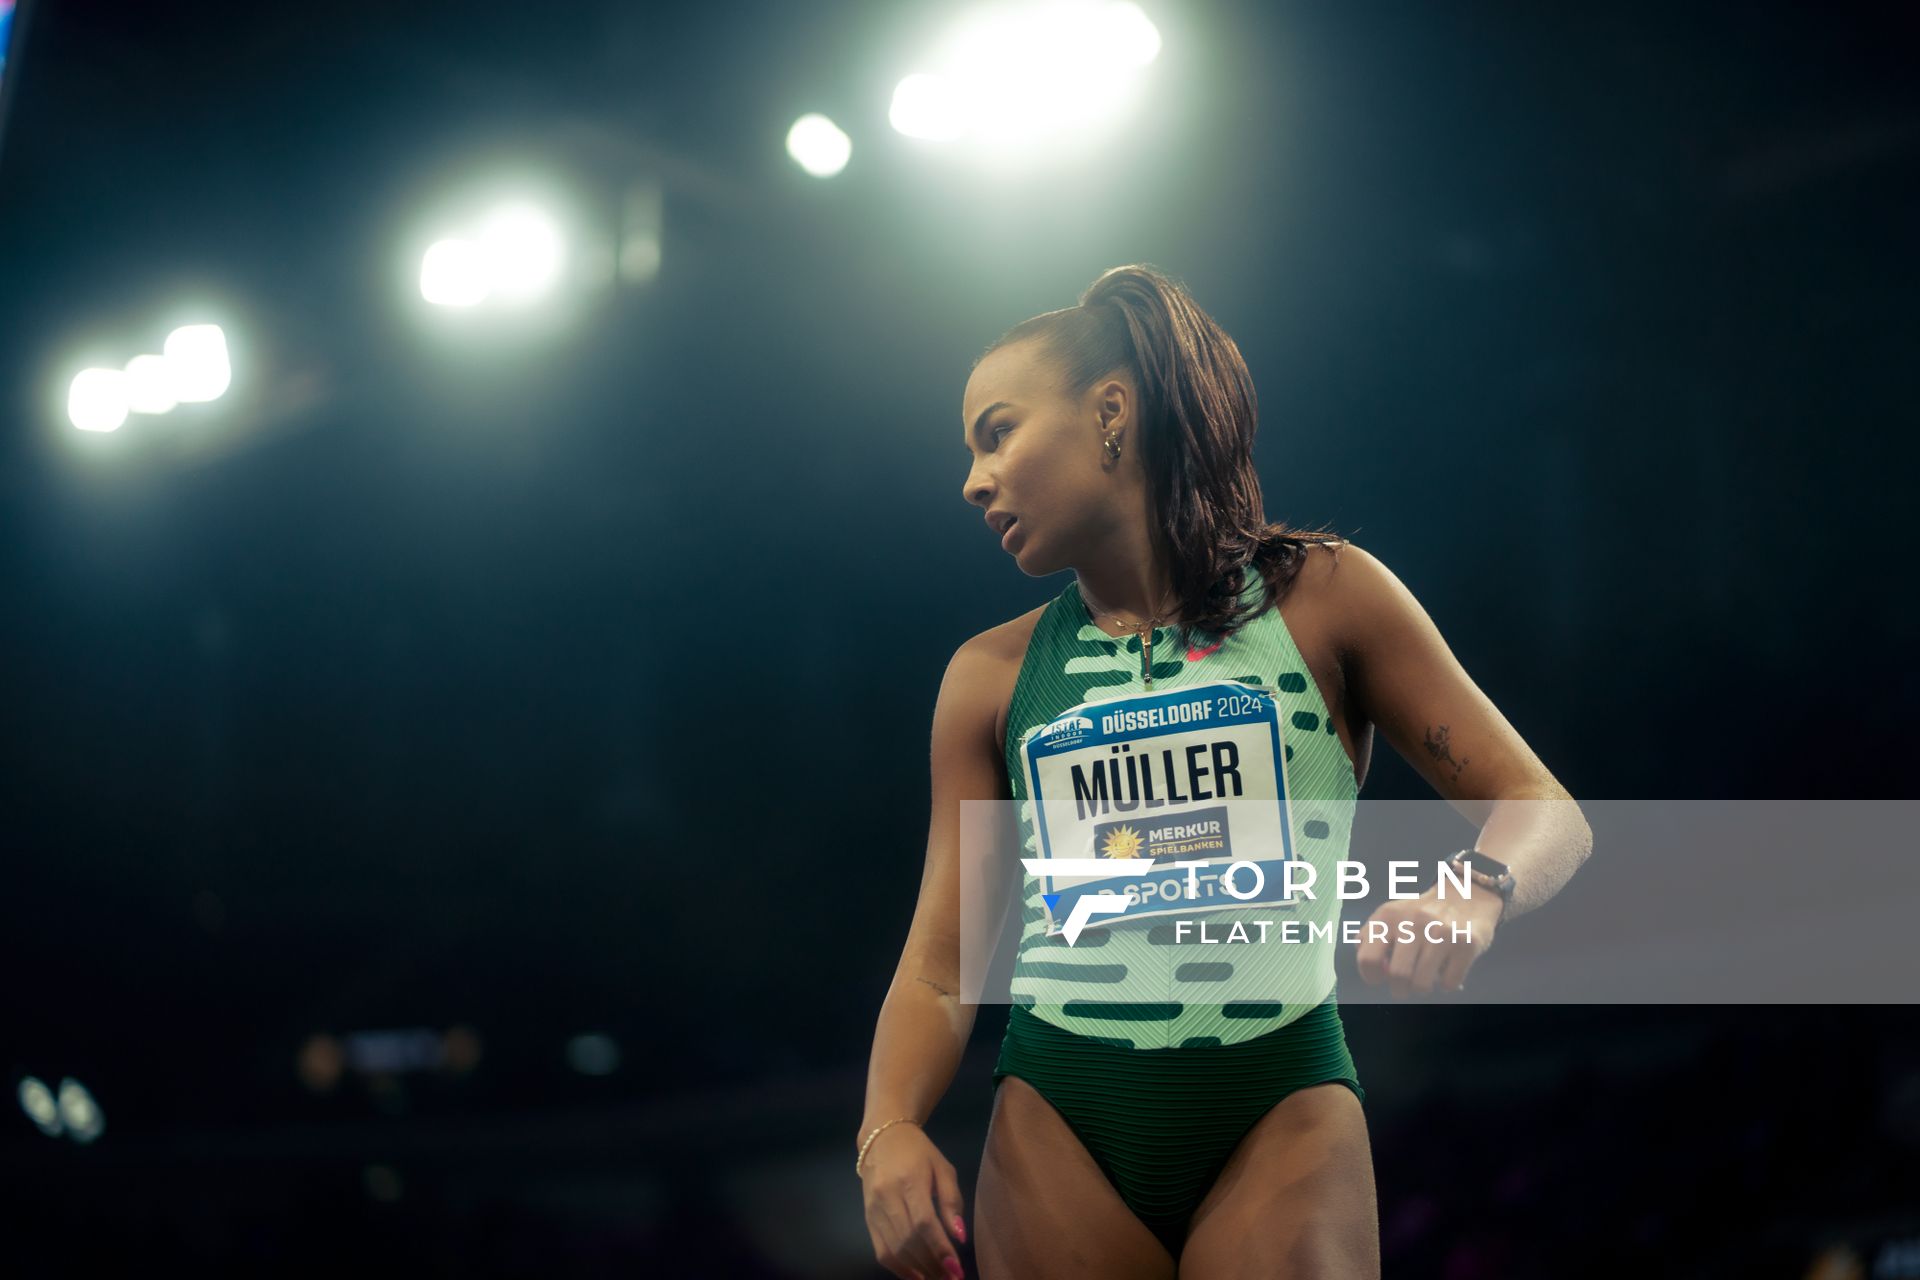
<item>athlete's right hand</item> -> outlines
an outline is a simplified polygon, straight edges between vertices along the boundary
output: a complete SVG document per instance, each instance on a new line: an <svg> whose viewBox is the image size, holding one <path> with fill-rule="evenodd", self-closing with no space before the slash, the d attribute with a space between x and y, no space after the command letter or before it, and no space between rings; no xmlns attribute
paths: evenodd
<svg viewBox="0 0 1920 1280"><path fill-rule="evenodd" d="M919 1127L902 1123L877 1136L869 1147L862 1171L866 1220L878 1264L903 1280L958 1280L964 1274L952 1241L966 1239L957 1171Z"/></svg>

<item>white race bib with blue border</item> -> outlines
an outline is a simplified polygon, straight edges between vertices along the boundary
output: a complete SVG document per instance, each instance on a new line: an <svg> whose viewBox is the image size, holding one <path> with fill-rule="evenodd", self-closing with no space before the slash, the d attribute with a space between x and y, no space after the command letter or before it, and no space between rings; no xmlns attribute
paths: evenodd
<svg viewBox="0 0 1920 1280"><path fill-rule="evenodd" d="M1081 704L1033 731L1021 745L1039 852L1044 859L1151 859L1155 865L1142 875L1041 875L1049 935L1058 934L1080 896L1121 893L1132 903L1122 915L1095 915L1088 926L1261 905L1287 907L1284 872L1294 856L1282 721L1272 689L1225 680L1161 691L1135 692ZM1237 860L1260 865L1259 891L1244 899L1224 892L1220 876ZM1257 878L1243 867L1232 879L1237 894L1252 890ZM1190 871L1173 863L1199 860L1209 865Z"/></svg>

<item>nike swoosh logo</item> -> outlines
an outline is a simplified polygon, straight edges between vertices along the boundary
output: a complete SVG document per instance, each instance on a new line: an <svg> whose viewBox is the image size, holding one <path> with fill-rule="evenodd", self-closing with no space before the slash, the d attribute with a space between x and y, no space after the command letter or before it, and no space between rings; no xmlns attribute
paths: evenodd
<svg viewBox="0 0 1920 1280"><path fill-rule="evenodd" d="M1203 650L1194 648L1190 646L1187 655L1187 662L1196 662L1218 651L1221 647L1221 642L1217 642L1212 646Z"/></svg>

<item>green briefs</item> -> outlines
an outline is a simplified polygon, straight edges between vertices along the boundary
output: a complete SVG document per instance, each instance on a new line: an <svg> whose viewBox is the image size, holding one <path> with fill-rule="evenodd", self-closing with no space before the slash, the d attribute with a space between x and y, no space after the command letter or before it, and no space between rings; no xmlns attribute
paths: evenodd
<svg viewBox="0 0 1920 1280"><path fill-rule="evenodd" d="M1129 1207L1178 1259L1191 1218L1241 1139L1273 1105L1300 1088L1335 1081L1346 1085L1365 1103L1335 1001L1331 996L1312 1010L1270 1032L1233 1043L1145 1049L1122 1048L1041 1020L1021 1004L1010 1005L1007 1029L993 1074L995 1089L1008 1074L1021 1077L1062 1115Z"/></svg>

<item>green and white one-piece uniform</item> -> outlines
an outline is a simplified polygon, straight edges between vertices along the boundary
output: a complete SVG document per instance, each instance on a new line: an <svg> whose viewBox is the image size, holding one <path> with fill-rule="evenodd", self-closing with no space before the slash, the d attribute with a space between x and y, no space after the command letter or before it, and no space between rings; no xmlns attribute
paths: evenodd
<svg viewBox="0 0 1920 1280"><path fill-rule="evenodd" d="M1197 916L1217 938L1238 921L1271 920L1268 941L1197 946L1190 928L1177 939L1171 922L1096 918L1069 947L1050 916L1039 879L1029 874L1023 880L1021 937L1011 987L1013 1003L1048 1023L1116 1047L1144 1049L1234 1044L1275 1031L1314 1009L1334 988L1333 945L1279 942L1278 922L1294 918L1303 937L1310 921L1339 927L1336 866L1348 853L1358 794L1353 769L1310 672L1277 607L1271 606L1224 640L1170 626L1153 629L1150 690L1139 635L1109 636L1093 622L1074 581L1051 602L1035 626L1013 691L1004 751L1025 857L1041 856L1024 748L1032 736L1083 704L1228 680L1272 691L1284 761L1284 807L1293 856L1313 865L1315 898L1213 910ZM1249 565L1241 599L1257 603L1264 583Z"/></svg>

